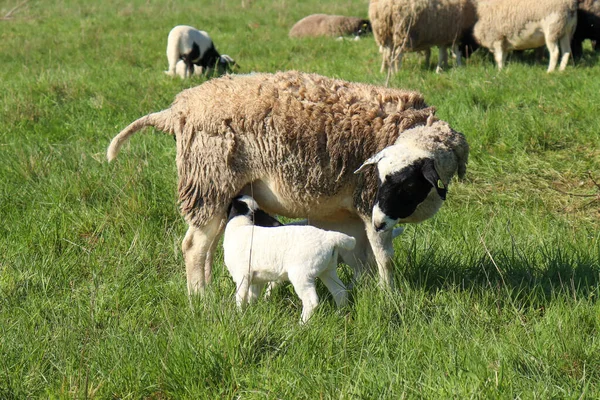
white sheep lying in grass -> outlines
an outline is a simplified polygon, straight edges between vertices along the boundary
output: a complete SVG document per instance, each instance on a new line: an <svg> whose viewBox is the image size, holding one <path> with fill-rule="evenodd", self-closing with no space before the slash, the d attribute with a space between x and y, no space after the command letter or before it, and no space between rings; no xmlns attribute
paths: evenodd
<svg viewBox="0 0 600 400"><path fill-rule="evenodd" d="M543 0L533 1L511 0L479 0L477 7L477 20L473 33L476 40L494 54L498 69L502 69L505 63L508 52L515 50L523 50L535 48L546 45L550 53L550 60L547 72L551 72L555 70L561 50L562 54L559 70L564 70L567 65L571 51L570 42L577 23L577 0Z"/></svg>
<svg viewBox="0 0 600 400"><path fill-rule="evenodd" d="M338 226L362 224L368 242L360 249L361 258L375 261L383 286L393 286L393 257L392 229L396 223L417 223L433 216L443 204L450 179L457 173L461 178L465 174L469 148L464 136L433 116L434 109L427 106L420 93L340 80L294 71L273 74L227 75L180 92L170 108L138 118L114 137L107 151L108 161L114 159L125 141L136 132L149 125L176 136L179 204L189 228L182 243L189 293L202 292L212 276L212 258L227 217L227 207L236 196L249 193L267 213L292 218L307 218L312 225L333 224ZM355 271L365 266L350 265Z"/></svg>
<svg viewBox="0 0 600 400"><path fill-rule="evenodd" d="M322 230L311 226L303 226L291 225L275 227L264 227L255 224L254 215L259 209L258 204L250 196L243 196L233 199L229 214L229 221L226 225L223 244L225 264L237 287L236 296L237 305L241 308L246 304L256 300L267 282L290 281L303 304L301 320L304 324L310 318L319 301L315 285L316 278L320 279L331 293L338 307L344 306L347 301L346 289L336 272L339 249L352 250L355 245L355 239L342 233Z"/></svg>
<svg viewBox="0 0 600 400"><path fill-rule="evenodd" d="M202 72L210 75L216 66L219 75L223 74L235 65L235 61L227 55L221 56L217 51L210 36L204 31L200 31L193 27L184 25L180 25L173 28L169 33L166 53L168 60L169 68L165 73L171 76L177 75L183 78L192 77L195 73L195 65L200 67ZM181 59L183 62L183 73L181 67L177 65Z"/></svg>

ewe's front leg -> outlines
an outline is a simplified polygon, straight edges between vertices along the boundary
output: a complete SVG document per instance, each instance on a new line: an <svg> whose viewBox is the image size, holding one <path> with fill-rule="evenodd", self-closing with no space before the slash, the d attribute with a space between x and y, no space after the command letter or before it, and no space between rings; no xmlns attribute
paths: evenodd
<svg viewBox="0 0 600 400"><path fill-rule="evenodd" d="M559 70L562 71L565 69L568 64L569 58L571 54L571 52L570 39L568 34L565 34L560 40L560 49L562 53L562 56L560 64Z"/></svg>
<svg viewBox="0 0 600 400"><path fill-rule="evenodd" d="M381 285L388 288L393 289L394 285L393 276L393 259L394 253L392 237L393 239L393 231L389 230L378 232L375 229L371 221L365 221L365 229L378 267L378 271Z"/></svg>
<svg viewBox="0 0 600 400"><path fill-rule="evenodd" d="M186 267L188 294L202 294L205 288L207 275L210 279L212 272L212 265L209 264L207 270L207 259L212 258L211 248L215 248L214 247L221 229L222 218L215 218L202 227L198 227L190 225L182 243L182 249L185 261Z"/></svg>

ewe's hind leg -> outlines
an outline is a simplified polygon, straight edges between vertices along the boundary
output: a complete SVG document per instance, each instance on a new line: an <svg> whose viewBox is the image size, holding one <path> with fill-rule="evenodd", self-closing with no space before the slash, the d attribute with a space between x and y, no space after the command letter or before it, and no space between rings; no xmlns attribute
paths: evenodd
<svg viewBox="0 0 600 400"><path fill-rule="evenodd" d="M439 46L438 53L438 64L436 68L436 73L440 73L444 71L443 70L448 68L448 56L447 47L445 46Z"/></svg>
<svg viewBox="0 0 600 400"><path fill-rule="evenodd" d="M211 248L217 240L220 231L222 220L221 218L215 218L203 227L197 227L190 225L182 243L182 249L186 265L188 294L201 294L204 290L206 283L206 275L210 276L212 272L212 265L208 265L208 271L206 271L206 262Z"/></svg>
<svg viewBox="0 0 600 400"><path fill-rule="evenodd" d="M546 45L549 51L550 55L550 59L548 68L547 72L553 72L555 69L558 62L559 55L560 53L558 42L550 41L547 37L546 40Z"/></svg>
<svg viewBox="0 0 600 400"><path fill-rule="evenodd" d="M568 63L571 52L570 42L569 35L567 34L560 38L560 49L562 53L562 58L560 64L559 70L562 71L565 69Z"/></svg>

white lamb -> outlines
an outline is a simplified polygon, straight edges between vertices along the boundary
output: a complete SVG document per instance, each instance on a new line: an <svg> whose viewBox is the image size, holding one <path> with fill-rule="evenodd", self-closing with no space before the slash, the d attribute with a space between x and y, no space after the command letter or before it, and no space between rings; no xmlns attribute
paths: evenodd
<svg viewBox="0 0 600 400"><path fill-rule="evenodd" d="M229 69L235 65L235 61L230 57L226 55L221 56L217 51L210 36L204 31L200 31L193 27L184 25L178 25L171 30L168 36L168 41L166 54L168 59L169 68L165 73L171 76L179 75L185 78L193 76L195 71L195 65L200 67L202 71L210 75L216 66L219 75L223 74ZM178 69L177 64L179 60L183 60L184 64L184 68L183 75Z"/></svg>
<svg viewBox="0 0 600 400"><path fill-rule="evenodd" d="M241 196L233 199L224 236L224 260L228 270L236 284L236 300L238 307L242 308L245 304L254 301L260 293L267 282L290 281L303 304L301 322L305 323L310 318L318 304L319 299L316 292L315 279L319 277L331 293L338 307L344 306L347 301L346 288L338 276L336 269L339 249L353 250L355 243L355 238L338 232L322 230L311 226L292 226L265 227L255 224L255 213L263 213L251 196Z"/></svg>

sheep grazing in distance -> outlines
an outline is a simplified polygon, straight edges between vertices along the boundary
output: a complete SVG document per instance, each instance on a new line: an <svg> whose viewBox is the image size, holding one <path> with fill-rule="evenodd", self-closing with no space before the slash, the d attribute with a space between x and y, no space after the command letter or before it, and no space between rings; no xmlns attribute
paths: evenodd
<svg viewBox="0 0 600 400"><path fill-rule="evenodd" d="M584 40L589 39L592 41L592 47L596 52L600 52L600 0L579 0L578 4L577 19L577 24L571 43L572 54L574 58L581 58L583 51L582 44Z"/></svg>
<svg viewBox="0 0 600 400"><path fill-rule="evenodd" d="M392 286L392 229L395 223L417 223L433 216L443 204L450 181L454 174L464 177L469 147L464 136L433 116L434 109L427 106L420 93L328 78L320 75L290 71L273 74L226 75L181 92L168 109L141 117L114 137L107 151L108 161L115 158L124 142L134 133L148 125L176 136L179 204L181 212L189 226L182 245L186 268L189 293L201 293L211 279L212 257L227 216L227 208L233 198L242 194L251 195L266 213L293 218L306 218L316 227L322 222L344 225L344 221L362 221L368 242L362 251L376 263L382 284ZM362 266L350 265L355 271Z"/></svg>
<svg viewBox="0 0 600 400"><path fill-rule="evenodd" d="M216 67L219 75L227 72L235 65L235 61L230 57L226 55L221 56L217 51L210 36L205 32L190 26L178 25L171 30L168 36L168 40L166 53L168 60L169 68L165 73L171 76L183 76L185 78L195 75L195 65L200 67L202 72L211 75ZM182 60L185 68L182 75L177 69L177 63Z"/></svg>
<svg viewBox="0 0 600 400"><path fill-rule="evenodd" d="M335 37L353 35L357 37L364 35L371 32L371 25L368 19L364 19L355 17L350 17L338 15L318 14L314 14L303 18L292 27L289 33L290 38L328 36Z"/></svg>
<svg viewBox="0 0 600 400"><path fill-rule="evenodd" d="M550 54L550 60L547 72L551 72L555 70L561 50L562 54L559 70L565 70L571 52L570 43L577 21L577 0L541 0L534 2L524 2L520 0L479 0L477 8L477 22L474 28L475 39L494 54L498 69L503 69L508 51L531 49L546 45Z"/></svg>
<svg viewBox="0 0 600 400"><path fill-rule="evenodd" d="M229 220L225 229L223 245L224 251L224 262L236 285L236 302L240 308L258 298L266 283L273 282L290 281L303 304L301 322L306 323L313 313L319 302L315 284L316 277L320 279L331 293L338 307L344 306L347 301L346 288L338 276L336 269L339 249L352 250L355 245L355 238L338 232L322 230L311 226L295 226L263 227L255 223L255 213L261 210L252 197L242 196L234 198L230 207Z"/></svg>
<svg viewBox="0 0 600 400"><path fill-rule="evenodd" d="M389 72L397 72L405 52L428 51L433 46L439 46L439 59L437 69L438 73L447 66L447 47L452 48L457 57L457 64L462 66L461 53L458 44L462 36L471 30L475 22L475 9L474 0L371 0L369 4L369 16L372 26L373 34L382 54L381 73L387 68Z"/></svg>

